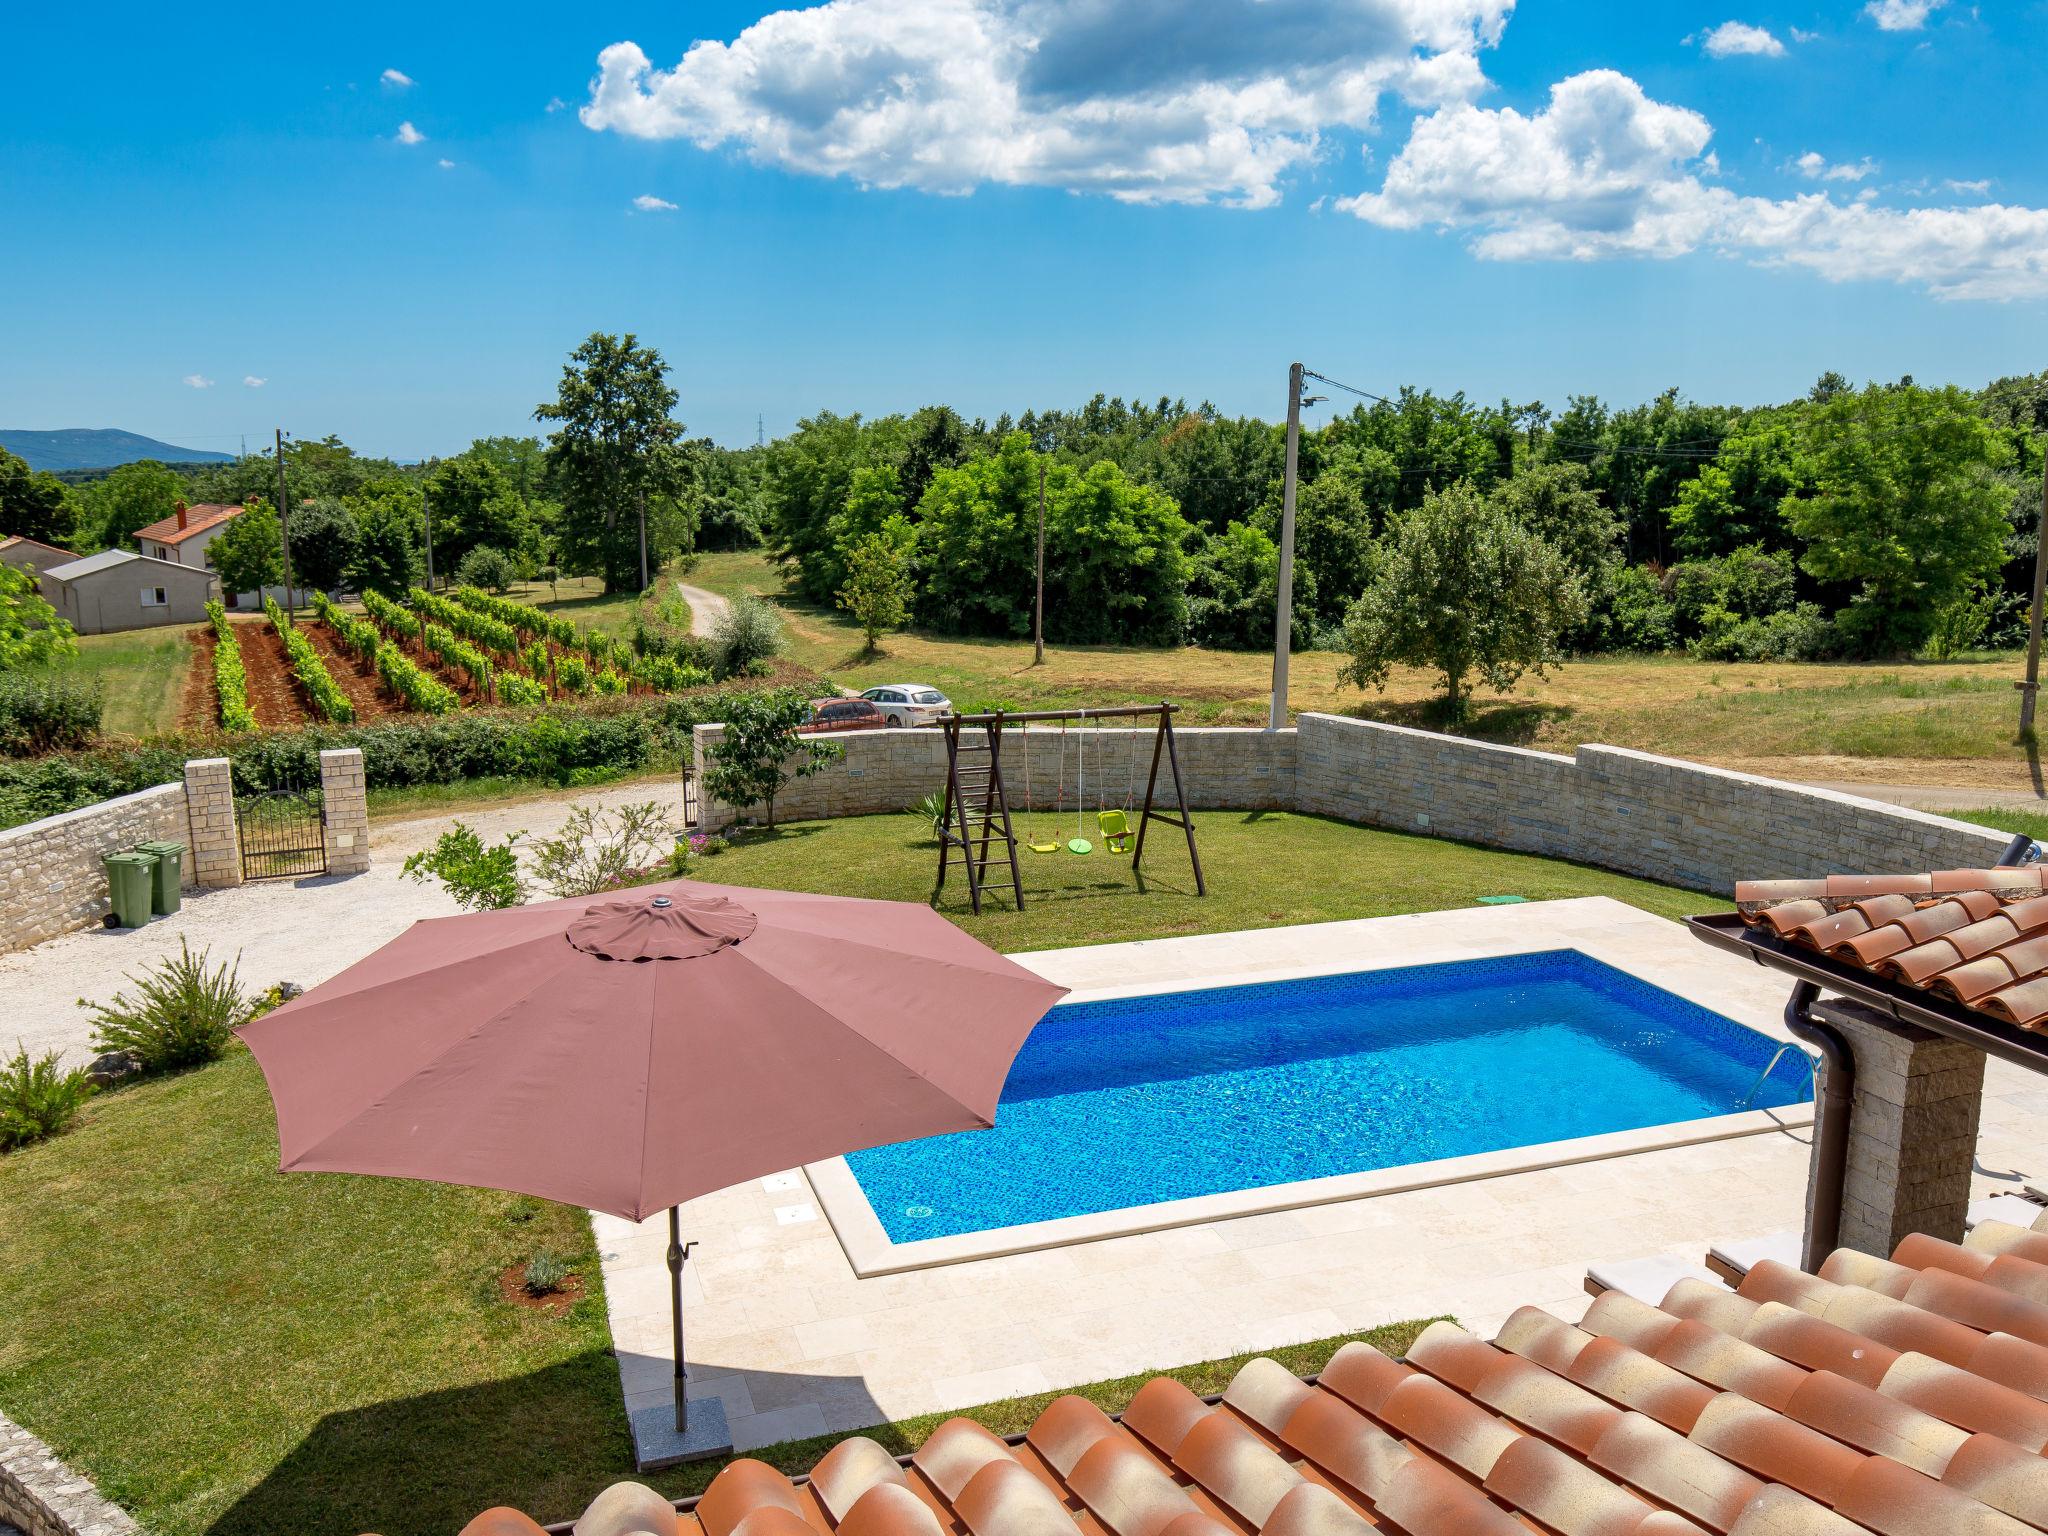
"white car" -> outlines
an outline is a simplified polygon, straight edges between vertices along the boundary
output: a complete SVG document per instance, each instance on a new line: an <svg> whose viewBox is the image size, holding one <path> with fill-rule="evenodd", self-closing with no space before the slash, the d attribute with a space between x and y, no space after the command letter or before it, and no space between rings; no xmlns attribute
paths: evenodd
<svg viewBox="0 0 2048 1536"><path fill-rule="evenodd" d="M881 709L890 726L913 727L929 723L952 712L952 704L942 692L924 685L901 684L870 688L861 695Z"/></svg>

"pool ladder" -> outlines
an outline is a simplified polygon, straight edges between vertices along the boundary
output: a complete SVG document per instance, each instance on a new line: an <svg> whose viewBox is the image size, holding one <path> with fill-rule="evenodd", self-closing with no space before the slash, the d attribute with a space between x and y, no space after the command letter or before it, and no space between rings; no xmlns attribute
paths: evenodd
<svg viewBox="0 0 2048 1536"><path fill-rule="evenodd" d="M1794 1042L1785 1042L1779 1046L1766 1066L1749 1089L1736 1104L1736 1112L1749 1109L1753 1100L1786 1053L1797 1053L1808 1067L1811 1098L1817 1102L1819 1095L1815 1058Z"/></svg>

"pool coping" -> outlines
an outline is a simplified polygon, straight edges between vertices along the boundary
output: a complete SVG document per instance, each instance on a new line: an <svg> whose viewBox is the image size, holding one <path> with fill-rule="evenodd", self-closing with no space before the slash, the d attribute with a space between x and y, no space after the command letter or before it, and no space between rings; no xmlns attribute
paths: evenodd
<svg viewBox="0 0 2048 1536"><path fill-rule="evenodd" d="M857 1277L863 1279L1255 1215L1374 1197L1811 1126L1815 1107L1805 1103L1528 1145L1392 1167L1230 1191L900 1243L889 1238L844 1156L803 1165L814 1195ZM1540 920L1584 899L1496 907L1498 935L1439 956L1354 952L1290 964L1255 966L1074 988L1062 1004L1196 990L1569 949L1782 1042L1790 1038L1781 1026L1760 1024L1750 1009L1700 998L1669 976L1647 975L1635 955L1617 953L1600 930L1572 935ZM1184 946L1188 939L1015 955L1011 958L1048 974L1067 970L1073 955L1099 962L1104 951ZM1280 940L1315 929L1341 939L1362 922L1384 925L1401 919L1367 920L1249 931L1227 937L1256 942L1261 934ZM1670 931L1677 926L1645 913L1645 921Z"/></svg>

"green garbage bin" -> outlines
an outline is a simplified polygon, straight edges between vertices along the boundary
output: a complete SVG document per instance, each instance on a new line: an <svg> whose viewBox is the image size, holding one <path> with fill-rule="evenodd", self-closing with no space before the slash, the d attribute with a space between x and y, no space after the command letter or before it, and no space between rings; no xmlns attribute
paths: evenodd
<svg viewBox="0 0 2048 1536"><path fill-rule="evenodd" d="M151 905L151 869L156 861L154 856L130 851L112 854L104 858L115 926L130 928L141 926L149 920Z"/></svg>
<svg viewBox="0 0 2048 1536"><path fill-rule="evenodd" d="M150 841L138 845L137 852L156 855L158 860L152 875L153 911L160 915L172 914L180 910L182 856L186 845L177 841Z"/></svg>

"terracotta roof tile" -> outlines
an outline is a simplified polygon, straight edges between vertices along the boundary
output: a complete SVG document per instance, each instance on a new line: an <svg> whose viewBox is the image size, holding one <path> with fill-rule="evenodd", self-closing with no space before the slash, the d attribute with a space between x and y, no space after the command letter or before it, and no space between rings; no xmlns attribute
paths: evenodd
<svg viewBox="0 0 2048 1536"><path fill-rule="evenodd" d="M198 503L185 507L185 523L181 528L177 514L139 528L133 536L137 541L145 540L166 544L178 544L241 513L244 509L242 505Z"/></svg>

